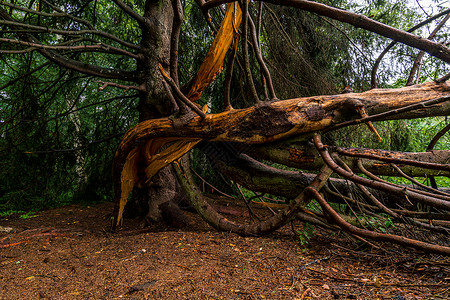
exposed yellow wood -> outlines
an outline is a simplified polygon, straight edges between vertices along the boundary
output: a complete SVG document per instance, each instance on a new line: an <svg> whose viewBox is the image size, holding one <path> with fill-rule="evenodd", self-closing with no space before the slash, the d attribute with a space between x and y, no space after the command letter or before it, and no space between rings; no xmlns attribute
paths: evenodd
<svg viewBox="0 0 450 300"><path fill-rule="evenodd" d="M222 69L224 58L232 42L235 31L239 28L242 18L242 12L236 1L227 5L226 13L219 30L204 60L197 73L190 91L187 96L191 101L195 101L199 99L203 91L209 84L213 82L216 76Z"/></svg>

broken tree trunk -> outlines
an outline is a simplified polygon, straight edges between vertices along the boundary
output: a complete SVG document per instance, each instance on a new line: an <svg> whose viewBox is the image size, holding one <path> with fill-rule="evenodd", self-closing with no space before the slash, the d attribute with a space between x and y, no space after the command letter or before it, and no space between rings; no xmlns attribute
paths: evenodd
<svg viewBox="0 0 450 300"><path fill-rule="evenodd" d="M338 128L368 121L446 115L450 114L450 84L429 82L424 84L397 89L375 89L366 92L292 99L262 104L244 109L235 109L217 114L210 114L205 117L196 117L177 119L165 118L143 121L126 133L115 155L113 171L116 208L116 225L120 221L122 212L132 187L137 183L138 171L136 149L146 146L148 155L146 172L148 180L160 169L189 151L201 140L233 142L252 144L263 144L290 137ZM358 118L363 107L368 117Z"/></svg>

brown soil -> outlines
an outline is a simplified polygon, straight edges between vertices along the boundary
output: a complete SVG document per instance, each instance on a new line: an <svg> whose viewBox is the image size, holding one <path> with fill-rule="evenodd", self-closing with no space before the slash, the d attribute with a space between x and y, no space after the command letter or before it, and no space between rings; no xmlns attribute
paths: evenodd
<svg viewBox="0 0 450 300"><path fill-rule="evenodd" d="M0 218L0 229L13 228L11 233L0 233L0 299L215 299L450 299L450 258L426 255L390 245L377 245L387 247L388 251L367 248L363 249L348 236L324 231L317 231L306 246L302 246L294 232L289 226L271 235L263 237L241 237L234 234L217 232L209 227L195 215L190 215L195 221L195 225L182 230L156 225L141 230L140 220L125 220L125 227L115 234L108 232L112 203L106 203L89 207L75 205L41 212L35 217L23 219L16 215ZM294 227L302 228L301 222Z"/></svg>

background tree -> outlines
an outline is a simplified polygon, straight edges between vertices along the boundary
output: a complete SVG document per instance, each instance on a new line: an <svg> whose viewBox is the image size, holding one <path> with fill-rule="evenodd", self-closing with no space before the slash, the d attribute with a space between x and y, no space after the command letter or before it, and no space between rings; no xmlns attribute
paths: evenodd
<svg viewBox="0 0 450 300"><path fill-rule="evenodd" d="M139 121L172 116L185 116L186 107L180 96L172 97L158 68L160 64L173 80L176 87L187 94L196 72L223 19L225 7L218 5L219 1L111 1L42 1L0 1L1 49L2 67L5 71L0 83L1 87L2 165L0 195L4 209L33 207L40 208L69 202L75 197L95 200L110 199L110 168L113 152L121 135ZM280 1L281 6L264 3L251 3L248 12L254 22L257 41L251 39L252 24L242 27L233 70L221 73L198 101L200 107L207 104L211 112L219 112L227 107L223 100L226 89L231 86L229 104L236 109L253 106L255 95L247 79L253 77L257 97L262 100L276 96L281 99L303 96L339 93L348 83L356 92L369 88L369 74L378 52L382 49L379 37L371 33L381 31L363 24L370 31L353 30L351 16L346 19L350 25L336 21L340 15L314 14L314 1ZM161 210L172 219L181 214L172 203L184 199L171 167L166 167L153 178L149 188L141 169L129 211L141 213L154 220L161 219ZM418 17L429 18L407 8L405 2L376 1L363 5L331 0L330 5L369 15L373 19L405 30L413 26ZM419 80L436 79L448 72L448 49L438 44L415 39L406 35L392 36L388 37L430 52L440 58L427 57ZM378 86L389 86L399 76L404 76L410 68L401 63L393 64L415 54L411 47L399 46L395 55L387 59L389 66L378 72ZM347 133L334 133L329 139L348 146L366 145L375 142L364 128L350 140ZM408 132L404 131L385 139L384 146L400 146L406 149ZM205 172L215 172L201 153L197 152L192 166ZM266 88L269 82L258 59L259 48L273 79L274 95ZM382 129L382 135L404 128L403 123L390 123ZM254 155L263 158L268 146L252 149ZM436 35L435 40L444 40L449 31L445 27ZM231 50L225 64L230 66L234 56ZM432 29L442 18L426 23ZM136 155L140 157L139 165L146 165L145 155ZM239 186L229 190L238 195ZM280 158L277 163L287 163ZM281 194L275 189L271 194ZM449 13L443 10L441 17ZM264 157L275 161L276 157ZM441 147L448 141L444 138Z"/></svg>

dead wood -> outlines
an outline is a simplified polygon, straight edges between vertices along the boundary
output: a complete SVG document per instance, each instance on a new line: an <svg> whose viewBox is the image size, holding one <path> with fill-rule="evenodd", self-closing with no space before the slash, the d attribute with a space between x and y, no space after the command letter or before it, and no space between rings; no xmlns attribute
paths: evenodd
<svg viewBox="0 0 450 300"><path fill-rule="evenodd" d="M430 83L397 89L376 89L361 93L353 93L325 96L319 96L293 99L262 104L243 109L234 109L222 113L205 115L205 118L195 117L180 120L169 118L155 119L142 122L126 133L115 155L113 171L115 191L115 200L123 208L129 193L137 181L139 169L137 165L138 152L132 153L140 147L146 147L150 164L145 170L148 180L159 170L184 154L202 140L215 141L236 142L248 144L263 144L294 136L307 134L336 127L345 120L357 119L359 115L357 108L365 107L368 116L377 115L379 119L388 119L394 117L389 112L398 112L395 117L403 116L410 117L449 114L450 106L447 100L450 99L450 86L446 83ZM116 209L116 217L121 215L119 208ZM430 106L421 105L425 100ZM358 122L362 122L369 118L364 118ZM162 146L167 148L160 152ZM116 218L116 225L120 218ZM410 108L416 108L413 112Z"/></svg>

